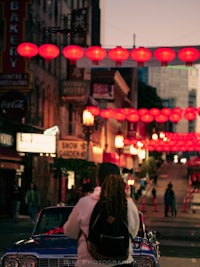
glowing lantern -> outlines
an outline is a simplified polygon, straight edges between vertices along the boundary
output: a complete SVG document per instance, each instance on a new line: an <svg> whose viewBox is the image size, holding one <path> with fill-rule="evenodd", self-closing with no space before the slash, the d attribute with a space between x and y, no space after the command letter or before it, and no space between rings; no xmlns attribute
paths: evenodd
<svg viewBox="0 0 200 267"><path fill-rule="evenodd" d="M24 42L17 46L17 51L19 55L24 57L28 59L30 59L32 57L36 56L38 53L38 46L32 43L28 42Z"/></svg>
<svg viewBox="0 0 200 267"><path fill-rule="evenodd" d="M63 56L68 59L69 59L71 63L75 63L78 59L81 59L84 55L84 49L82 47L75 45L71 45L64 47L62 51Z"/></svg>
<svg viewBox="0 0 200 267"><path fill-rule="evenodd" d="M139 121L139 117L140 118L138 114L133 112L133 113L128 114L126 118L128 121L134 123L132 122L136 122Z"/></svg>
<svg viewBox="0 0 200 267"><path fill-rule="evenodd" d="M173 61L176 55L175 51L173 49L166 47L160 47L162 48L157 48L154 52L154 56L156 59L157 60L161 62L161 66L167 66L169 62Z"/></svg>
<svg viewBox="0 0 200 267"><path fill-rule="evenodd" d="M193 111L189 111L184 113L184 118L189 121L195 120L196 118L196 113Z"/></svg>
<svg viewBox="0 0 200 267"><path fill-rule="evenodd" d="M178 56L180 60L185 62L186 66L192 66L193 62L199 59L200 53L198 49L191 47L186 47L179 50L178 55Z"/></svg>
<svg viewBox="0 0 200 267"><path fill-rule="evenodd" d="M155 121L159 123L163 123L167 121L168 120L168 116L164 115L165 114L160 114L155 116Z"/></svg>
<svg viewBox="0 0 200 267"><path fill-rule="evenodd" d="M156 108L152 108L149 110L149 114L155 116L160 114L160 109Z"/></svg>
<svg viewBox="0 0 200 267"><path fill-rule="evenodd" d="M187 107L184 112L186 113L187 112L196 112L196 108L195 108L192 106L188 107Z"/></svg>
<svg viewBox="0 0 200 267"><path fill-rule="evenodd" d="M179 122L182 118L182 115L178 113L173 113L169 116L169 120L174 123L175 123Z"/></svg>
<svg viewBox="0 0 200 267"><path fill-rule="evenodd" d="M125 115L129 114L129 112L130 112L128 108L117 108L116 110L119 112L126 114Z"/></svg>
<svg viewBox="0 0 200 267"><path fill-rule="evenodd" d="M116 46L118 47L109 50L108 55L110 58L111 59L116 62L116 66L121 66L122 62L128 59L129 55L129 51L127 49L120 47L122 46Z"/></svg>
<svg viewBox="0 0 200 267"><path fill-rule="evenodd" d="M139 116L144 115L149 113L149 110L146 108L141 108L138 110L138 114L141 115Z"/></svg>
<svg viewBox="0 0 200 267"><path fill-rule="evenodd" d="M162 108L161 111L161 113L167 116L169 116L172 112L173 111L169 108Z"/></svg>
<svg viewBox="0 0 200 267"><path fill-rule="evenodd" d="M139 48L135 48L131 51L130 55L133 60L137 62L138 67L143 67L145 62L149 61L150 60L152 56L152 52L148 49L143 47L137 47Z"/></svg>
<svg viewBox="0 0 200 267"><path fill-rule="evenodd" d="M182 115L183 109L179 107L175 107L174 109L173 107L172 113L177 113L181 115Z"/></svg>
<svg viewBox="0 0 200 267"><path fill-rule="evenodd" d="M46 61L50 61L55 58L60 54L60 50L59 49L56 45L50 44L44 44L39 47L39 51L38 51L40 56L44 58Z"/></svg>
<svg viewBox="0 0 200 267"><path fill-rule="evenodd" d="M151 115L149 114L145 114L140 117L140 118L142 122L149 123L153 121L154 119L155 118Z"/></svg>
<svg viewBox="0 0 200 267"><path fill-rule="evenodd" d="M102 109L100 112L100 116L105 119L109 119L109 118L113 117L114 110L111 108L107 108L109 109Z"/></svg>
<svg viewBox="0 0 200 267"><path fill-rule="evenodd" d="M98 116L99 115L100 111L99 107L95 106L87 106L86 109L94 116Z"/></svg>
<svg viewBox="0 0 200 267"><path fill-rule="evenodd" d="M119 110L114 110L113 114L113 118L117 120L118 121L122 121L126 119L126 115L124 113L117 111Z"/></svg>
<svg viewBox="0 0 200 267"><path fill-rule="evenodd" d="M87 48L85 53L87 58L89 58L92 62L92 64L97 65L99 61L104 59L106 56L106 50L102 48L99 46L92 46L88 48Z"/></svg>

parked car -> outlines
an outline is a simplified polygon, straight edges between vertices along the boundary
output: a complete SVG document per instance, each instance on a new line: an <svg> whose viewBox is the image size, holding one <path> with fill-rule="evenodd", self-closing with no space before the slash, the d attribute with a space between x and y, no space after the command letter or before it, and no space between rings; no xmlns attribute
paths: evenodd
<svg viewBox="0 0 200 267"><path fill-rule="evenodd" d="M11 246L6 249L1 258L2 267L74 267L76 262L77 254L77 241L68 237L63 234L63 226L74 206L54 206L42 209L39 213L31 235L28 239L16 242ZM138 234L133 243L133 250L135 267L143 266L144 267L159 267L159 243L157 239L155 231L150 232L146 232L143 214L140 211L140 228Z"/></svg>

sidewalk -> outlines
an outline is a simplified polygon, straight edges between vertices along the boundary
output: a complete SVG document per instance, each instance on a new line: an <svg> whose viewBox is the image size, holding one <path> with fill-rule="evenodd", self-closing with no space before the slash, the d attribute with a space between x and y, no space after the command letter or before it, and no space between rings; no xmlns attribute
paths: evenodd
<svg viewBox="0 0 200 267"><path fill-rule="evenodd" d="M179 245L184 245L183 241L186 240L196 242L195 245L200 246L200 212L193 213L190 208L190 204L188 201L185 206L184 199L188 197L189 186L187 178L187 169L185 166L172 164L173 165L164 165L160 171L158 181L156 186L151 182L148 183L146 190L143 195L144 199L141 198L139 202L136 203L138 207L144 214L146 228L151 230L154 229L161 233L162 240L162 244L169 244L168 240L175 240L176 243L179 242ZM177 217L172 217L170 213L168 217L164 217L164 193L169 182L172 182L174 191L176 195L177 209ZM152 200L151 192L153 187L157 190L157 204L155 205Z"/></svg>

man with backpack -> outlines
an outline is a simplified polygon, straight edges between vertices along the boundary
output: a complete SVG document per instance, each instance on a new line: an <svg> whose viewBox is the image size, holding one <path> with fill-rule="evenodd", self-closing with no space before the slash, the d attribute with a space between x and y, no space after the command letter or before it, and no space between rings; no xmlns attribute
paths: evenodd
<svg viewBox="0 0 200 267"><path fill-rule="evenodd" d="M132 240L137 235L139 228L139 214L136 206L130 197L127 198L125 191L125 185L121 176L119 168L115 164L109 163L101 163L99 167L97 186L91 194L84 197L80 198L78 202L73 209L72 212L63 227L65 234L72 238L78 239L78 252L77 267L88 267L97 266L102 267L115 266L126 267L133 266L133 255Z"/></svg>

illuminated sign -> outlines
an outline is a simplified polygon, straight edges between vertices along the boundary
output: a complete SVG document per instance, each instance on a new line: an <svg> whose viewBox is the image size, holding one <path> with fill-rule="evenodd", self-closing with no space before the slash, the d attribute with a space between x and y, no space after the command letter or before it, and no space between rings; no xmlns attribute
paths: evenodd
<svg viewBox="0 0 200 267"><path fill-rule="evenodd" d="M32 133L17 133L16 136L16 150L19 152L39 153L44 153L55 154L56 152L56 136L51 135L47 135Z"/></svg>

